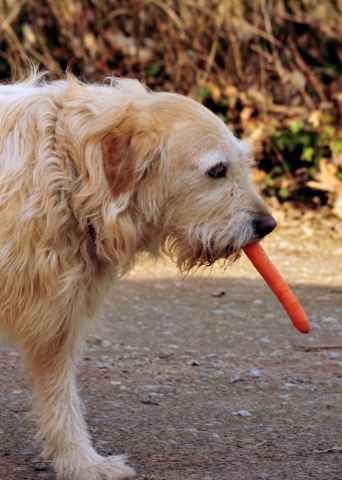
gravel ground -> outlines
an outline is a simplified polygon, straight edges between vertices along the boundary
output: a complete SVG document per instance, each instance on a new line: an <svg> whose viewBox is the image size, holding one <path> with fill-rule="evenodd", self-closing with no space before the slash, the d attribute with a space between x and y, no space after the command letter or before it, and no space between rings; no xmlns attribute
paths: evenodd
<svg viewBox="0 0 342 480"><path fill-rule="evenodd" d="M79 388L86 407L87 420L96 448L104 455L126 453L140 480L257 480L342 479L341 401L342 393L342 245L329 227L311 227L299 224L297 228L281 227L264 241L265 248L302 303L311 321L312 329L308 336L296 331L275 298L245 257L225 270L215 267L211 273L183 278L168 261L154 266L148 263L140 266L118 284L113 300L115 306L105 305L103 309L103 327L88 339L79 375ZM40 447L33 442L34 420L27 417L31 390L29 374L22 368L20 354L12 348L4 346L0 349L1 380L0 388L0 480L55 479L51 466L39 457Z"/></svg>

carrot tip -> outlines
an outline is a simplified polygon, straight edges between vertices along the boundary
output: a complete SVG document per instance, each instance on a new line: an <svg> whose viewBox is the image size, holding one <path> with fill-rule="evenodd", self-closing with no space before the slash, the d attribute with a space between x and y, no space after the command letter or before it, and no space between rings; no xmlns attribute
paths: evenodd
<svg viewBox="0 0 342 480"><path fill-rule="evenodd" d="M245 246L243 249L250 260L260 274L275 294L282 305L288 314L294 326L302 333L308 333L310 330L310 324L308 318L296 297L269 258L261 245L258 242L253 244Z"/></svg>

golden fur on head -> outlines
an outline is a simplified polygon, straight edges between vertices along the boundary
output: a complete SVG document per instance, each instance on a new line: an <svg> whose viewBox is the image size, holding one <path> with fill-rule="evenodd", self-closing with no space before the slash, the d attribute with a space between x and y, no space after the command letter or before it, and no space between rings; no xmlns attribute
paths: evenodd
<svg viewBox="0 0 342 480"><path fill-rule="evenodd" d="M92 449L81 413L82 409L75 389L75 362L88 323L93 319L114 279L132 268L137 255L144 251L156 256L162 250L175 255L180 268L185 269L210 264L221 258L235 258L242 247L261 236L256 223L261 218L270 218L265 205L254 189L249 174L250 161L248 148L234 137L221 121L197 102L174 94L150 92L136 80L112 79L106 84L91 85L80 82L70 75L64 81L48 82L43 74L33 73L28 79L12 85L0 86L0 284L1 328L8 338L21 346L35 381L36 412L39 416L39 438L45 443L44 453L51 456L60 479L66 480L117 480L131 477L133 473L119 457L102 458Z"/></svg>

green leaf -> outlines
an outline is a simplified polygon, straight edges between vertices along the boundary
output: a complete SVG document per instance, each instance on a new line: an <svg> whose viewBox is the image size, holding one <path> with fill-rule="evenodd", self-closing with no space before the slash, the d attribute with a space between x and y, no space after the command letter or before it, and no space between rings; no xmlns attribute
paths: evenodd
<svg viewBox="0 0 342 480"><path fill-rule="evenodd" d="M164 63L163 61L161 62L152 63L147 65L146 64L145 70L148 77L152 77L153 78L157 77L157 76L163 68L164 67Z"/></svg>
<svg viewBox="0 0 342 480"><path fill-rule="evenodd" d="M289 197L289 188L287 187L285 188L281 188L278 193L279 197L285 200L286 199Z"/></svg>
<svg viewBox="0 0 342 480"><path fill-rule="evenodd" d="M293 134L297 134L300 130L304 128L304 122L300 120L296 120L290 119L288 122L290 129Z"/></svg>
<svg viewBox="0 0 342 480"><path fill-rule="evenodd" d="M211 95L210 94L209 90L205 87L200 87L200 93L203 98L206 99L210 98Z"/></svg>
<svg viewBox="0 0 342 480"><path fill-rule="evenodd" d="M302 159L308 161L308 162L312 162L313 158L315 154L315 152L314 148L310 147L307 147L303 149L303 152L301 156Z"/></svg>
<svg viewBox="0 0 342 480"><path fill-rule="evenodd" d="M342 153L342 137L339 137L334 143L333 145L335 150L340 153L341 151Z"/></svg>

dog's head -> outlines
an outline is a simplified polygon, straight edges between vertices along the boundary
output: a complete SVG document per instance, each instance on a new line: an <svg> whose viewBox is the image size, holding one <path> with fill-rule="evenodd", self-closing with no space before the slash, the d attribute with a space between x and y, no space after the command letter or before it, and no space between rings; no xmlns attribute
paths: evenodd
<svg viewBox="0 0 342 480"><path fill-rule="evenodd" d="M250 172L252 163L249 147L234 136L221 120L200 104L192 100L175 94L159 93L148 95L144 102L132 104L126 111L121 123L103 137L103 162L105 174L114 199L126 197L130 215L135 215L136 227L141 230L141 241L148 251L150 242L163 244L167 253L176 252L178 265L185 270L200 264L209 265L219 259L233 259L238 256L242 247L263 237L274 229L276 222L268 212L267 206L256 191L251 179Z"/></svg>

